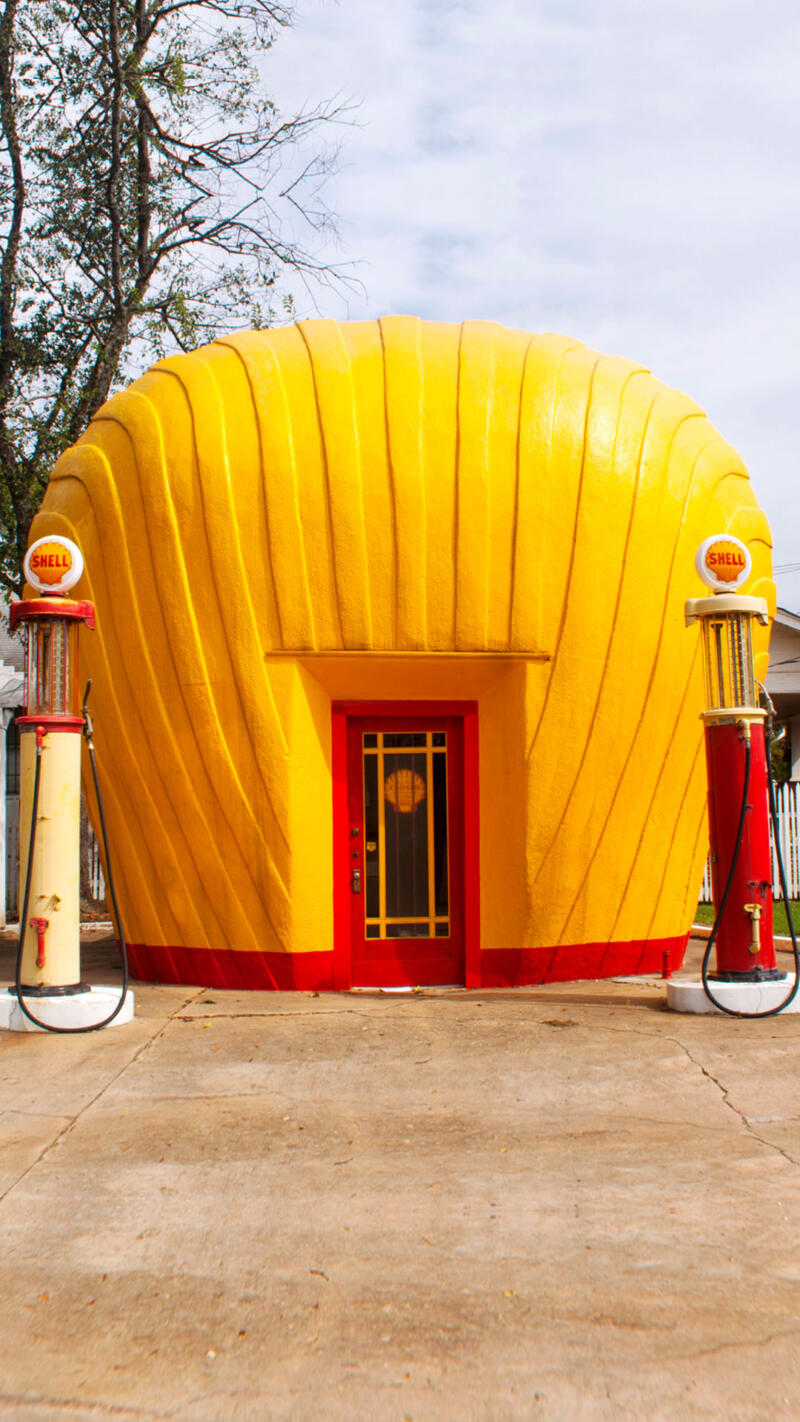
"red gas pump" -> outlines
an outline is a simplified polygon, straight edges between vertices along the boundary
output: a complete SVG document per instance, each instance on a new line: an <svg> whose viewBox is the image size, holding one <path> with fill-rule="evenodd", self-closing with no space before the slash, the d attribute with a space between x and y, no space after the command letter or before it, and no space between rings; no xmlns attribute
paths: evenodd
<svg viewBox="0 0 800 1422"><path fill-rule="evenodd" d="M749 551L741 541L727 534L705 539L696 556L696 569L714 595L686 602L686 625L698 622L702 629L706 700L704 713L711 870L715 920L704 959L701 980L693 983L677 978L668 986L668 1006L684 1011L720 1011L734 1015L763 1016L792 1009L798 984L776 965L773 935L768 746L765 735L766 712L760 708L754 669L753 622L769 623L766 601L736 592L752 571ZM716 969L708 971L712 948L716 954Z"/></svg>

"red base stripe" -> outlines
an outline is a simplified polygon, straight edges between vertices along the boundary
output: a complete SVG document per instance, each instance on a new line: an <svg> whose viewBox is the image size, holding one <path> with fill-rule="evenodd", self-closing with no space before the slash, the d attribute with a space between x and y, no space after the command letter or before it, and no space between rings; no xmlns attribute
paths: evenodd
<svg viewBox="0 0 800 1422"><path fill-rule="evenodd" d="M128 957L131 976L137 980L239 990L290 990L315 991L333 989L333 952L296 953L238 952L227 949L214 950L134 944L128 946Z"/></svg>
<svg viewBox="0 0 800 1422"><path fill-rule="evenodd" d="M131 976L137 980L239 990L334 991L333 952L294 953L243 952L134 944L128 947ZM689 933L677 937L623 942L570 945L557 947L485 950L481 952L478 987L497 988L640 974L674 973L682 964ZM420 979L416 979L396 985L417 986Z"/></svg>
<svg viewBox="0 0 800 1422"><path fill-rule="evenodd" d="M679 969L683 961L689 934L659 939L573 945L546 948L500 949L486 950L481 952L481 980L484 987L507 987L641 974L670 974Z"/></svg>

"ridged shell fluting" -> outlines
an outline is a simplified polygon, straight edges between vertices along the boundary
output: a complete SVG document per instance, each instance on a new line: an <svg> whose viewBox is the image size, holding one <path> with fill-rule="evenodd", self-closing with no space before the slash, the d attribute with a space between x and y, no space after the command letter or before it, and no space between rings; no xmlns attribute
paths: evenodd
<svg viewBox="0 0 800 1422"><path fill-rule="evenodd" d="M604 357L561 335L532 335L481 322L447 325L394 316L375 323L304 322L284 329L232 335L192 354L167 358L106 404L55 468L31 537L62 531L78 541L88 570L77 593L96 602L99 631L83 636L83 673L92 677L96 737L123 914L133 942L216 950L302 952L327 950L332 940L330 701L347 693L347 666L354 666L353 695L389 699L475 696L480 717L481 941L483 949L607 942L681 933L690 923L705 852L699 635L683 626L683 601L702 592L692 567L695 548L709 532L730 531L749 544L754 571L746 590L774 601L768 528L741 461L694 404L628 360Z"/></svg>

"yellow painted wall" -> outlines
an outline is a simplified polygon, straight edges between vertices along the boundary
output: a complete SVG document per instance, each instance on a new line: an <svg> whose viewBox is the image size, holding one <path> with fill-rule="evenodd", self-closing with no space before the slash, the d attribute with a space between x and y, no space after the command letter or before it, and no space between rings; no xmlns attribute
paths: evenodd
<svg viewBox="0 0 800 1422"><path fill-rule="evenodd" d="M98 750L124 919L133 942L302 952L332 947L330 698L476 698L480 704L481 947L525 947L679 935L690 923L706 850L698 632L683 628L683 600L703 592L692 565L696 547L707 533L730 530L750 546L754 572L745 590L773 600L769 531L740 460L695 405L629 361L599 355L574 341L476 322L455 326L394 317L375 323L306 322L282 330L234 335L193 354L166 359L102 408L79 443L59 460L31 536L65 532L83 549L88 571L75 594L96 601L100 631L83 636L84 670L93 677ZM761 673L766 667L767 630L758 633Z"/></svg>

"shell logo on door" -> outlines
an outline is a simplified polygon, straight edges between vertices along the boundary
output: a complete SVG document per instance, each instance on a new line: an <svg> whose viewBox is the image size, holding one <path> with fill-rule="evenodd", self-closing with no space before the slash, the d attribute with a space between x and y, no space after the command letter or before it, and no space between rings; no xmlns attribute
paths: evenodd
<svg viewBox="0 0 800 1422"><path fill-rule="evenodd" d="M412 812L425 800L426 794L425 780L416 772L405 768L393 772L385 779L384 792L387 800L397 812L403 814Z"/></svg>

